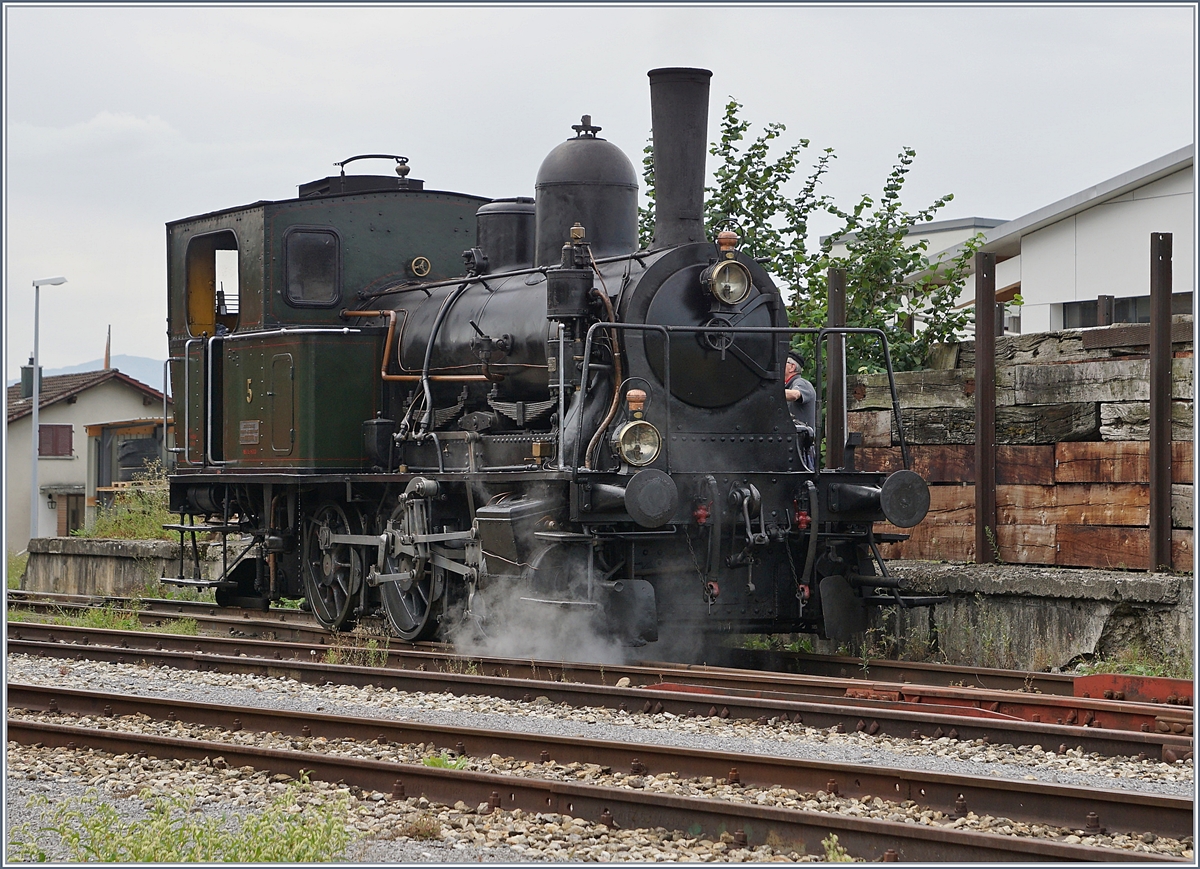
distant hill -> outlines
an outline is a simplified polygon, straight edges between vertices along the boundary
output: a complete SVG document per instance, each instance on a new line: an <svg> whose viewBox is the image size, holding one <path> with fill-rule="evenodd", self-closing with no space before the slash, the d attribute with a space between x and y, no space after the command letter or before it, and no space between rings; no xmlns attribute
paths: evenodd
<svg viewBox="0 0 1200 869"><path fill-rule="evenodd" d="M163 360L121 354L110 357L111 366L153 388L161 390L163 383ZM43 367L43 377L100 370L103 366L103 358L72 366L52 369ZM10 386L19 382L19 378L9 380L6 385Z"/></svg>

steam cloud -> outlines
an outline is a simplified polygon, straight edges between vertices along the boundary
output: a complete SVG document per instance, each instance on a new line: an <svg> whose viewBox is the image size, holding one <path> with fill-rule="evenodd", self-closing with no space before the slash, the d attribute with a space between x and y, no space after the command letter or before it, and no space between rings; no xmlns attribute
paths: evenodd
<svg viewBox="0 0 1200 869"><path fill-rule="evenodd" d="M488 587L476 593L472 612L483 621L467 619L452 628L447 638L462 654L612 664L626 663L634 650L621 645L617 639L606 635L587 608L535 603L520 598L536 596L520 590L522 583L497 576Z"/></svg>

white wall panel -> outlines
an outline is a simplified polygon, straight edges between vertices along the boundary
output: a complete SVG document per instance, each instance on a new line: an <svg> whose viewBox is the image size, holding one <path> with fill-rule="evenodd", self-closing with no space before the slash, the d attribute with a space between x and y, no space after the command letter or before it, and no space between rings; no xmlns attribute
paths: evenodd
<svg viewBox="0 0 1200 869"><path fill-rule="evenodd" d="M1059 303L1076 300L1075 287L1075 217L1070 217L1023 237L1021 243L1022 294L1027 304Z"/></svg>
<svg viewBox="0 0 1200 869"><path fill-rule="evenodd" d="M1149 295L1149 246L1151 232L1170 232L1174 234L1173 266L1175 291L1186 292L1193 283L1194 254L1192 242L1194 199L1189 193L1136 199L1132 201L1105 203L1076 215L1076 300L1091 300L1102 294L1124 297Z"/></svg>

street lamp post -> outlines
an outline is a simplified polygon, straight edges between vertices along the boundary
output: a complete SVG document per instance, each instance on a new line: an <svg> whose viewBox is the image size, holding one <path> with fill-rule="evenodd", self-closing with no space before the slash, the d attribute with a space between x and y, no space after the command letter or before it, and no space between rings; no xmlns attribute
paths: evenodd
<svg viewBox="0 0 1200 869"><path fill-rule="evenodd" d="M39 415L40 390L39 343L39 321L40 287L44 285L58 286L67 282L63 276L33 280L35 295L33 367L32 378L32 460L30 538L38 537L40 503L38 487L38 466L40 446Z"/></svg>

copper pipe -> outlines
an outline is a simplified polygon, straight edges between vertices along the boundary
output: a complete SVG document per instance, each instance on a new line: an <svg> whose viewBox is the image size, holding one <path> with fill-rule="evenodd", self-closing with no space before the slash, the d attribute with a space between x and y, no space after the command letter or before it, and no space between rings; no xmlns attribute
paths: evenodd
<svg viewBox="0 0 1200 869"><path fill-rule="evenodd" d="M385 341L385 348L381 368L381 379L385 382L418 382L422 379L420 374L408 374L394 375L386 373L390 360L390 355L392 344L395 334L396 314L394 310L380 311L382 310L352 311L347 310L342 312L341 316L345 318L356 317L374 317L387 316L389 320L388 332ZM430 375L430 380L444 382L488 382L493 379L484 374L477 375Z"/></svg>
<svg viewBox="0 0 1200 869"><path fill-rule="evenodd" d="M607 428L611 423L618 410L620 398L620 388L623 378L622 361L617 330L610 329L614 370L613 395L607 415L596 431L588 445L585 455L585 469L592 470L592 455ZM606 291L593 289L593 293L598 295L604 306L609 323L615 323L615 312Z"/></svg>

